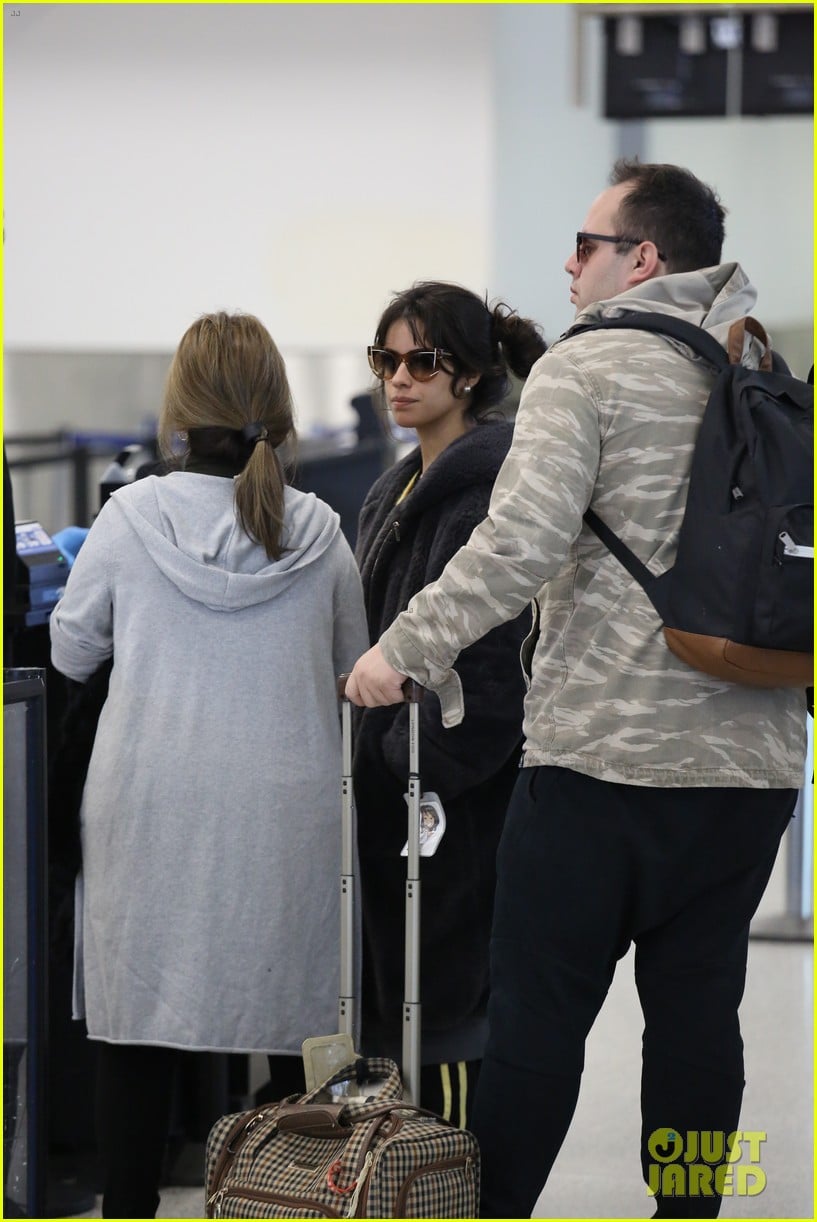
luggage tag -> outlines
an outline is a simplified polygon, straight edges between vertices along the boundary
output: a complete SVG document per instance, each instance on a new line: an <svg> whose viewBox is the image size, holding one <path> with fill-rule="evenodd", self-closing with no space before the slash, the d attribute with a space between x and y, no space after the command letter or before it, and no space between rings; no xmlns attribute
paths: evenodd
<svg viewBox="0 0 817 1222"><path fill-rule="evenodd" d="M361 1104L375 1101L385 1085L385 1080L371 1079L367 1076L365 1063L354 1049L351 1036L343 1032L329 1036L306 1038L302 1044L306 1091L311 1093L341 1070L351 1067L349 1076L340 1082L329 1083L313 1102L342 1102L346 1104Z"/></svg>
<svg viewBox="0 0 817 1222"><path fill-rule="evenodd" d="M333 1035L321 1037L311 1037L304 1040L302 1044L306 1091L311 1092L341 1069L355 1061L358 1055L355 1051L351 1036L343 1032Z"/></svg>
<svg viewBox="0 0 817 1222"><path fill-rule="evenodd" d="M421 795L420 802L420 843L419 850L420 856L427 857L434 855L444 834L446 826L446 818L442 803L437 793L431 790ZM408 856L408 840L401 851L401 856ZM407 804L409 800L409 794L403 794Z"/></svg>

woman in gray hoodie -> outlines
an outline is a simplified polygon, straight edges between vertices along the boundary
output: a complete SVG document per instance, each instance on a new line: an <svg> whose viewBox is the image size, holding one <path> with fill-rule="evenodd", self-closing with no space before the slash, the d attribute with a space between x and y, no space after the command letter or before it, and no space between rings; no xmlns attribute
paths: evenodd
<svg viewBox="0 0 817 1222"><path fill-rule="evenodd" d="M277 450L295 431L284 361L266 329L253 316L218 314L201 317L184 334L170 369L159 437L167 454L179 435L187 449L180 469L141 480L114 493L92 526L51 620L52 656L57 670L82 683L112 656L109 694L100 716L81 807L82 869L78 880L74 1012L99 1044L97 1114L100 1150L105 1168L103 1214L109 1217L154 1217L170 1110L172 1071L177 1050L293 1054L306 1036L333 1030L337 1026L340 832L337 795L341 764L335 679L368 644L359 577L336 514L319 499L286 486Z"/></svg>

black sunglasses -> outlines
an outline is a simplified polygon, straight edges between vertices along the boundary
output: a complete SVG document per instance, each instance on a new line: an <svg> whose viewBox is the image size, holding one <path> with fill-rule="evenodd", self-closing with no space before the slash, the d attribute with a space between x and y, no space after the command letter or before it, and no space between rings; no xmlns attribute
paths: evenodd
<svg viewBox="0 0 817 1222"><path fill-rule="evenodd" d="M428 381L443 368L442 362L443 358L451 358L453 354L439 348L427 349L415 349L405 353L400 353L390 349L368 346L367 353L369 366L376 377L385 381L391 380L403 362L409 374L416 381Z"/></svg>
<svg viewBox="0 0 817 1222"><path fill-rule="evenodd" d="M594 251L593 242L606 242L628 246L639 245L643 239L624 236L595 234L579 231L576 235L576 260L580 263L586 262ZM661 251L657 251L658 256L661 261L666 261L666 257Z"/></svg>

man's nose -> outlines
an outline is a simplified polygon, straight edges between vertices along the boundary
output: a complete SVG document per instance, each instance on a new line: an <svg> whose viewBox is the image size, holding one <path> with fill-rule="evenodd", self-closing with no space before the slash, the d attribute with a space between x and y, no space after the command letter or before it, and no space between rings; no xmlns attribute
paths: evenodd
<svg viewBox="0 0 817 1222"><path fill-rule="evenodd" d="M580 272L581 266L576 257L575 251L573 251L565 262L564 265L564 269L571 277L576 278Z"/></svg>

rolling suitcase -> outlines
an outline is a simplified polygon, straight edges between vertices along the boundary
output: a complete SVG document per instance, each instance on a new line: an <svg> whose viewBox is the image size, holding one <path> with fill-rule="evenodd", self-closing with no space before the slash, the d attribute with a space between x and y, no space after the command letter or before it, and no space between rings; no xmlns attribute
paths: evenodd
<svg viewBox="0 0 817 1222"><path fill-rule="evenodd" d="M206 1217L474 1218L478 1217L479 1153L475 1137L419 1106L420 1056L419 938L420 919L420 863L419 686L408 680L403 690L410 705L405 987L403 1010L403 1083L397 1065L385 1058L358 1058L303 1095L219 1119L209 1134L206 1158ZM354 800L352 782L351 705L345 697L345 675L339 679L343 728L341 913L340 1033L353 1036L357 1018L354 978L354 937L356 900Z"/></svg>

